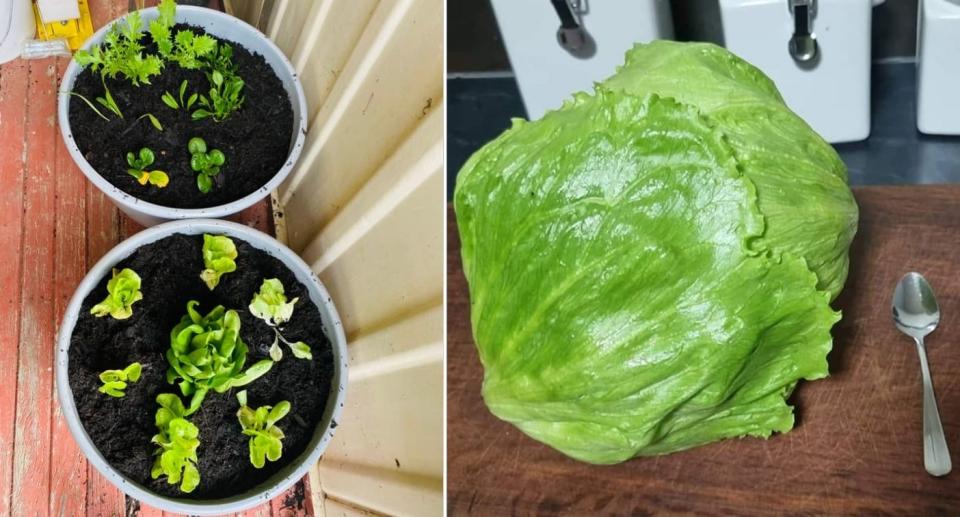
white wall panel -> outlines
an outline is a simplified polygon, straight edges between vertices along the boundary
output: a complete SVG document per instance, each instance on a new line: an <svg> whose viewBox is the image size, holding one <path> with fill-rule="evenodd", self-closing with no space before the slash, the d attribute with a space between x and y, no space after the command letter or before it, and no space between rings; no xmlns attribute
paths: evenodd
<svg viewBox="0 0 960 517"><path fill-rule="evenodd" d="M288 244L300 252L331 292L348 335L350 362L347 404L335 438L310 476L316 511L328 515L442 515L443 502L443 278L445 198L443 160L443 0L232 0L237 14L260 26L288 55L301 77L311 114L307 142L295 171L278 192Z"/></svg>

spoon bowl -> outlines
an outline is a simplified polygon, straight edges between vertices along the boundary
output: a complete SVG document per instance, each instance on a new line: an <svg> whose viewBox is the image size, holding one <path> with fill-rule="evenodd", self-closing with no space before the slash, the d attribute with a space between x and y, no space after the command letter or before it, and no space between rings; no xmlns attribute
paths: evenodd
<svg viewBox="0 0 960 517"><path fill-rule="evenodd" d="M925 278L920 273L910 272L905 275L896 286L893 298L892 309L895 325L902 332L916 339L921 339L933 331L939 323L940 317L940 310L932 288Z"/></svg>

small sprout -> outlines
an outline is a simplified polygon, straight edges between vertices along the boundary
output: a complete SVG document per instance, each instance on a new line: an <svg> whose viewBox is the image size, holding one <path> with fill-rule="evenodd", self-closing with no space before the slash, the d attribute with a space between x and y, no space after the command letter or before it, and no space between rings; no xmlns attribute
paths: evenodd
<svg viewBox="0 0 960 517"><path fill-rule="evenodd" d="M236 394L241 406L238 411L237 416L242 428L242 433L251 437L249 443L250 463L257 469L264 467L266 460L277 461L282 456L282 440L285 434L275 424L289 413L292 405L287 401L282 401L273 406L261 406L255 410L247 406L246 390Z"/></svg>
<svg viewBox="0 0 960 517"><path fill-rule="evenodd" d="M129 383L135 383L140 379L142 368L140 363L134 362L122 370L107 370L99 374L99 379L103 384L98 391L113 397L121 398L125 395L124 391Z"/></svg>
<svg viewBox="0 0 960 517"><path fill-rule="evenodd" d="M111 94L104 81L102 80L105 92L105 97L98 97L94 100L122 119L123 115ZM79 93L71 91L66 93L77 97L84 101L98 116L109 122L109 118L102 113L88 98Z"/></svg>
<svg viewBox="0 0 960 517"><path fill-rule="evenodd" d="M168 484L180 484L180 490L185 493L191 493L199 484L200 476L197 466L197 450L200 444L198 428L186 419L187 413L180 398L174 394L159 394L156 399L160 407L155 414L155 424L159 431L150 441L158 446L154 454L156 457L151 472L152 479L157 479L162 475L166 475Z"/></svg>
<svg viewBox="0 0 960 517"><path fill-rule="evenodd" d="M123 117L122 113L119 108L109 89L105 83L105 79L101 77L104 88L105 93L104 97L97 97L95 100L105 107L122 119Z"/></svg>
<svg viewBox="0 0 960 517"><path fill-rule="evenodd" d="M164 92L164 93L161 97L161 99L165 104L173 109L179 109L179 106L175 98L168 92Z"/></svg>
<svg viewBox="0 0 960 517"><path fill-rule="evenodd" d="M124 268L119 273L113 268L112 277L108 282L107 287L108 295L104 301L92 307L90 313L97 317L109 315L118 320L129 318L132 314L132 304L144 298L140 291L141 279L132 269Z"/></svg>
<svg viewBox="0 0 960 517"><path fill-rule="evenodd" d="M238 255L236 247L232 240L225 236L204 234L202 252L205 267L200 276L211 291L219 284L220 278L223 274L230 273L236 270L235 260Z"/></svg>
<svg viewBox="0 0 960 517"><path fill-rule="evenodd" d="M222 394L231 388L246 385L267 373L273 365L273 361L266 359L257 362L244 371L248 350L240 335L241 321L236 311L218 306L202 317L196 310L197 301L192 300L187 303L187 313L170 333L171 344L165 355L170 366L166 374L167 381L171 384L180 379L179 385L182 395L192 397L185 415L194 414L210 389Z"/></svg>
<svg viewBox="0 0 960 517"><path fill-rule="evenodd" d="M149 171L145 170L155 161L155 156L152 150L148 148L141 148L137 155L132 152L128 152L126 158L129 166L128 173L135 178L142 185L149 183L163 189L169 183L169 179L166 173L160 170Z"/></svg>
<svg viewBox="0 0 960 517"><path fill-rule="evenodd" d="M198 104L202 107L192 113L192 119L197 120L211 117L217 122L223 121L232 113L241 108L245 99L241 94L245 82L239 77L230 73L225 73L220 70L214 69L208 76L213 86L209 91L209 97L202 95Z"/></svg>
<svg viewBox="0 0 960 517"><path fill-rule="evenodd" d="M159 120L151 113L147 113L141 116L136 120L138 121L146 117L150 122L157 130L161 132L163 131L163 127Z"/></svg>
<svg viewBox="0 0 960 517"><path fill-rule="evenodd" d="M207 193L213 188L213 178L221 172L221 167L225 162L225 156L219 149L214 149L207 152L207 144L201 137L192 137L188 143L188 149L191 154L191 168L198 173L197 180L198 189L203 193Z"/></svg>
<svg viewBox="0 0 960 517"><path fill-rule="evenodd" d="M186 90L188 85L188 80L183 80L179 88L179 103L177 100L170 92L164 92L161 99L166 105L176 110L182 108L189 110L196 101L199 95L195 93L191 94L185 101Z"/></svg>
<svg viewBox="0 0 960 517"><path fill-rule="evenodd" d="M72 92L66 92L70 95L75 96L79 98L85 102L99 117L109 122L109 119L87 98L81 94L76 92L70 91Z"/></svg>
<svg viewBox="0 0 960 517"><path fill-rule="evenodd" d="M281 341L290 347L295 357L302 359L312 359L310 346L303 342L291 342L284 338L277 327L291 319L296 302L300 299L296 297L288 303L283 286L279 279L264 279L259 291L252 300L248 308L251 314L267 323L275 331L275 338L270 348L270 356L275 362L282 359L283 353L279 343Z"/></svg>

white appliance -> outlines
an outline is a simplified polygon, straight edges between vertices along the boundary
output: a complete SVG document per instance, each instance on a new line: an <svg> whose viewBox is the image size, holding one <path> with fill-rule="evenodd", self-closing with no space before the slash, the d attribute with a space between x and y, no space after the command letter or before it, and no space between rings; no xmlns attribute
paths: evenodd
<svg viewBox="0 0 960 517"><path fill-rule="evenodd" d="M24 42L34 37L36 28L33 15L32 6L30 0L0 0L0 64L13 60L20 56Z"/></svg>
<svg viewBox="0 0 960 517"><path fill-rule="evenodd" d="M960 1L938 0L921 0L919 7L919 17L917 49L917 127L921 132L929 134L954 135L960 134Z"/></svg>
<svg viewBox="0 0 960 517"><path fill-rule="evenodd" d="M623 61L625 53L636 43L673 37L673 30L669 0L491 0L528 116L532 120L540 118L546 111L560 107L564 101L577 91L591 91L594 83L609 77Z"/></svg>
<svg viewBox="0 0 960 517"><path fill-rule="evenodd" d="M870 131L870 84L872 7L875 2L868 0L720 0L721 14L725 44L728 49L759 68L775 82L788 106L830 143L866 140Z"/></svg>

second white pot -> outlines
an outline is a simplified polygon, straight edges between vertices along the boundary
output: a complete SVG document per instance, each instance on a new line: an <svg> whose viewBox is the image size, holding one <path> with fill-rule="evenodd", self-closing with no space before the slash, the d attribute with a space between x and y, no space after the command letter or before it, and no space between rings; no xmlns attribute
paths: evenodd
<svg viewBox="0 0 960 517"><path fill-rule="evenodd" d="M56 389L62 412L71 433L88 461L107 479L125 493L147 504L166 511L192 515L215 515L239 512L261 504L280 494L304 476L312 465L316 463L331 440L343 408L347 384L347 359L346 340L340 319L329 294L306 263L288 248L270 236L241 224L216 220L189 220L169 222L140 232L116 246L93 267L78 286L67 308L58 334L55 367ZM333 375L324 413L306 450L297 458L258 487L232 497L218 500L196 500L172 498L158 494L126 477L110 465L96 447L80 421L69 379L69 358L71 338L84 300L103 278L109 275L113 267L141 247L177 233L192 235L207 233L220 234L242 240L280 260L308 290L310 300L319 309L324 331L331 344L333 359Z"/></svg>

